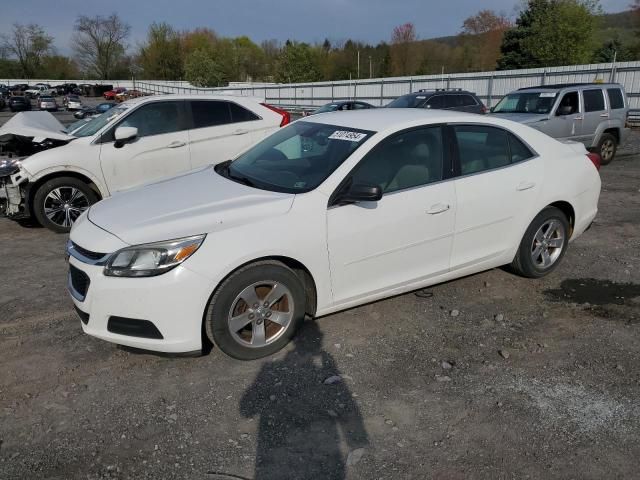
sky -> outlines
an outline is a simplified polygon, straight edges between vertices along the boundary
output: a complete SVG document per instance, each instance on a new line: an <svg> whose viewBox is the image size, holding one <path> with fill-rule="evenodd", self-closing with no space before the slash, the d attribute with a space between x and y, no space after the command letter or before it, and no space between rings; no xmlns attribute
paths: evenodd
<svg viewBox="0 0 640 480"><path fill-rule="evenodd" d="M203 26L211 28L221 36L235 36L246 35L257 42L268 39L322 42L326 37L335 42L350 38L374 44L382 40L389 40L394 26L407 22L413 22L421 39L458 34L464 19L483 9L491 9L512 16L519 0L178 0L139 0L135 1L113 0L22 0L4 2L0 19L0 33L9 33L12 23L40 23L55 40L55 45L59 52L67 55L71 49L73 24L77 15L107 15L114 12L119 13L132 28L129 46L135 47L144 40L148 26L153 22L166 22L180 30ZM625 11L632 0L601 0L602 8L608 12Z"/></svg>

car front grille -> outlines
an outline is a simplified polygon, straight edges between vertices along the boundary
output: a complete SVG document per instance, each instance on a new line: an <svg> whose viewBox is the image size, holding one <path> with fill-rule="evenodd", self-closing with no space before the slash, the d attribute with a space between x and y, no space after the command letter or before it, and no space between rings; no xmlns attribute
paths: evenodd
<svg viewBox="0 0 640 480"><path fill-rule="evenodd" d="M90 280L87 274L72 265L69 265L69 270L70 284L72 288L81 298L74 295L78 300L83 301L86 296L90 284Z"/></svg>
<svg viewBox="0 0 640 480"><path fill-rule="evenodd" d="M73 242L72 241L73 248L79 253L83 256L88 258L92 260L99 260L106 256L107 254L105 253L95 252L85 249L77 244Z"/></svg>

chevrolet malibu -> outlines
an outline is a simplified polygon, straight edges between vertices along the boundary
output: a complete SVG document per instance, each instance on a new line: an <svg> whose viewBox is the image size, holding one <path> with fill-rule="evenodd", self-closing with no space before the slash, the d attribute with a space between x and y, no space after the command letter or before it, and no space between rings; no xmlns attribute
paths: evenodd
<svg viewBox="0 0 640 480"><path fill-rule="evenodd" d="M300 120L270 136L234 159L150 185L117 194L92 206L73 226L67 247L69 263L68 287L86 333L118 344L164 352L189 352L201 350L207 337L225 353L237 359L254 359L272 354L287 344L306 315L315 317L507 264L515 273L532 278L544 277L558 266L568 246L586 230L596 216L600 185L598 157L576 143L561 143L529 127L509 121L454 112L407 109L382 109L324 114Z"/></svg>

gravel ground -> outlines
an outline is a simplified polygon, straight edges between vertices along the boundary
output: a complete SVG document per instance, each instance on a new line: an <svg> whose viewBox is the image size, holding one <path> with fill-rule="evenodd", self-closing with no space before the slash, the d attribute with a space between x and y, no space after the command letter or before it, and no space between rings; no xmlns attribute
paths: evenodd
<svg viewBox="0 0 640 480"><path fill-rule="evenodd" d="M131 351L84 335L65 290L64 236L0 219L0 253L3 260L0 304L0 478L5 479L433 479L637 479L640 446L640 157L624 156L602 170L603 184L600 212L594 226L571 246L560 268L544 280L526 280L497 269L307 322L292 345L272 358L243 363L228 358L215 349L209 355L195 358L171 357Z"/></svg>

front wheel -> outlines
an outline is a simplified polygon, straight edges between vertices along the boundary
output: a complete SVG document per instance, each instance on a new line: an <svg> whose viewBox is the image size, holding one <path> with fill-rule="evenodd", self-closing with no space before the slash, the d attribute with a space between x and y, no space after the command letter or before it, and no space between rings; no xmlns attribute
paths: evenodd
<svg viewBox="0 0 640 480"><path fill-rule="evenodd" d="M265 261L243 267L231 275L223 282L210 300L205 321L207 333L213 341L225 354L240 360L253 360L273 354L283 348L292 338L305 315L305 295L302 283L295 272L279 262Z"/></svg>
<svg viewBox="0 0 640 480"><path fill-rule="evenodd" d="M46 182L38 188L33 198L33 211L36 218L42 226L59 233L67 233L79 216L93 204L97 202L98 198L94 191L82 180L71 177L59 177Z"/></svg>
<svg viewBox="0 0 640 480"><path fill-rule="evenodd" d="M569 239L569 223L565 214L556 207L547 207L540 212L531 223L523 237L511 267L518 274L530 278L540 278L552 272L559 264L566 251Z"/></svg>

